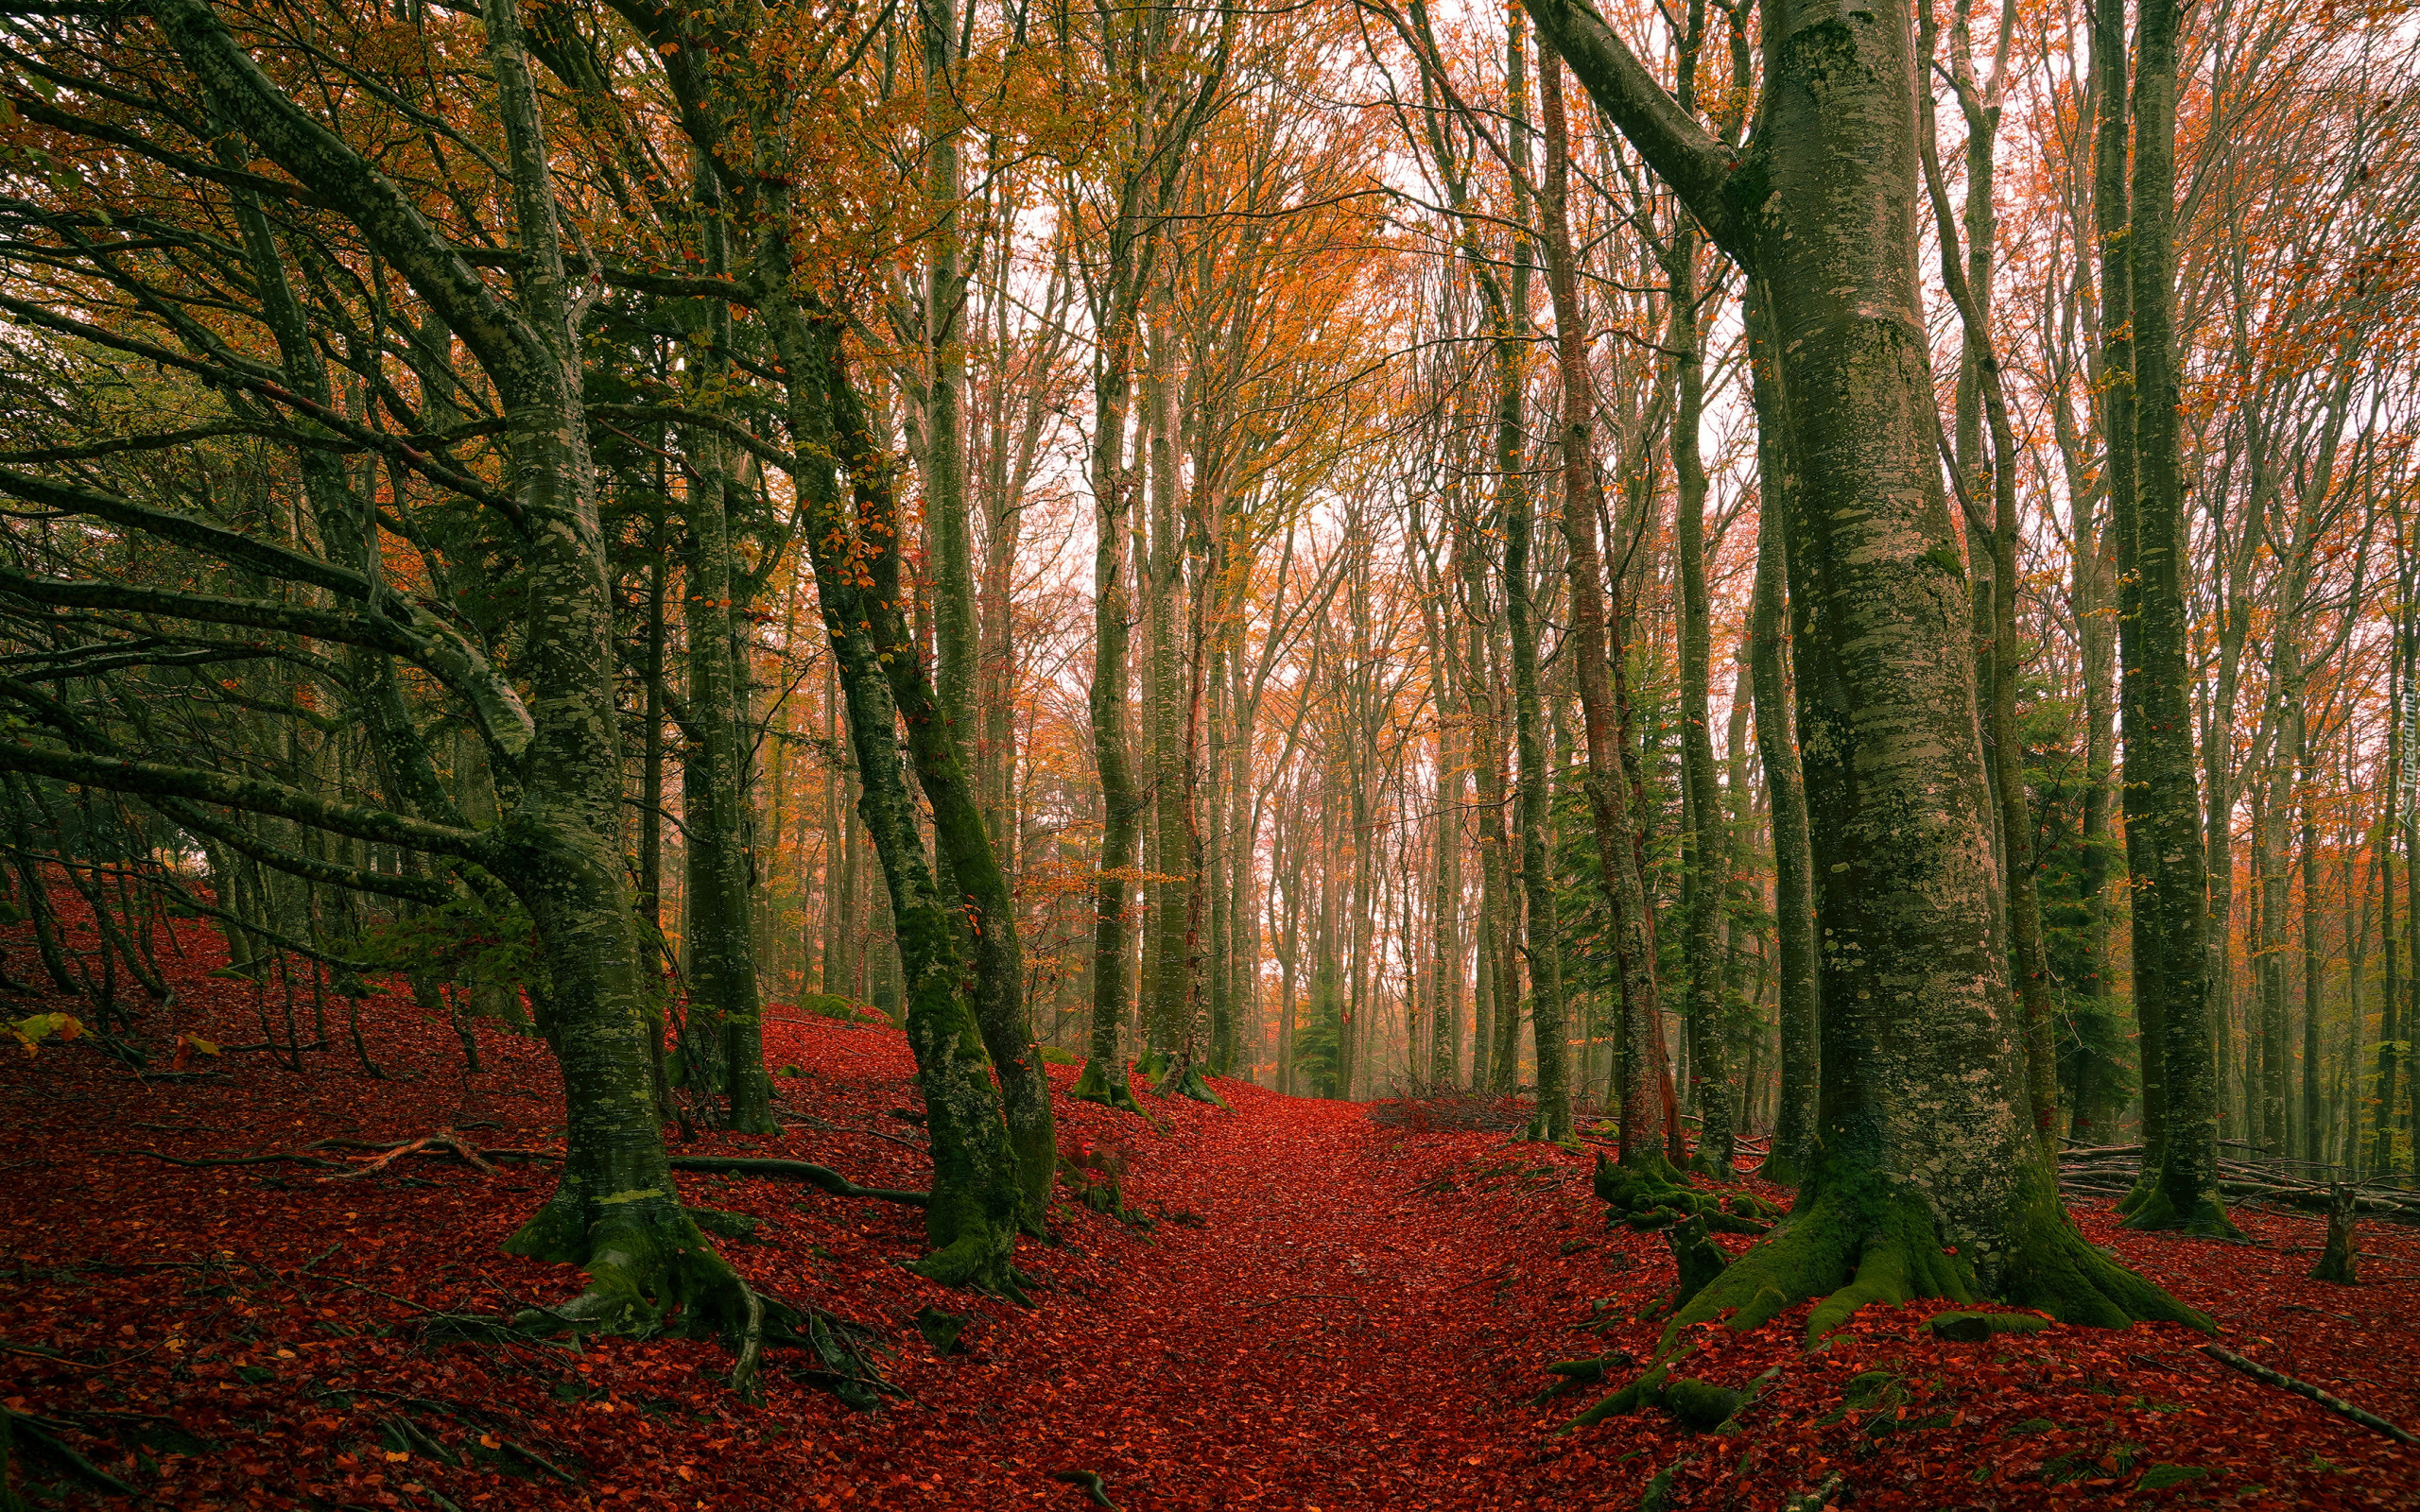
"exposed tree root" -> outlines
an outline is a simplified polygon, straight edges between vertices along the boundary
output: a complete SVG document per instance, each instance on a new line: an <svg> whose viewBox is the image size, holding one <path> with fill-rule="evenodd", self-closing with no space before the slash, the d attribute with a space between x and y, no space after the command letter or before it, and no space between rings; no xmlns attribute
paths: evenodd
<svg viewBox="0 0 2420 1512"><path fill-rule="evenodd" d="M149 1149L127 1149L108 1153L141 1156L185 1168L242 1166L292 1163L339 1170L347 1169L345 1162L297 1153L278 1153L235 1157L213 1157L192 1158L179 1157Z"/></svg>
<svg viewBox="0 0 2420 1512"><path fill-rule="evenodd" d="M12 1439L20 1438L43 1454L59 1462L95 1486L133 1500L142 1500L141 1493L107 1472L60 1438L51 1428L26 1415L0 1407L0 1449L9 1448Z"/></svg>
<svg viewBox="0 0 2420 1512"><path fill-rule="evenodd" d="M1685 1305L1729 1266L1729 1257L1711 1241L1704 1217L1694 1215L1666 1229L1666 1236L1674 1253L1678 1285L1671 1306L1676 1310Z"/></svg>
<svg viewBox="0 0 2420 1512"><path fill-rule="evenodd" d="M752 1176L801 1181L835 1195L885 1201L920 1208L928 1206L929 1193L859 1186L832 1169L810 1162L769 1158L741 1157L675 1156L666 1160L673 1170Z"/></svg>
<svg viewBox="0 0 2420 1512"><path fill-rule="evenodd" d="M251 1156L184 1158L147 1149L115 1152L143 1156L185 1167L231 1166L288 1163L315 1166L342 1172L336 1179L348 1179L382 1172L403 1157L455 1158L489 1175L501 1175L495 1160L561 1164L565 1158L561 1152L506 1147L479 1147L449 1127L413 1141L384 1143L348 1140L324 1140L303 1146L303 1150L350 1149L378 1152L372 1160L357 1164L303 1153L275 1153ZM765 1157L670 1156L666 1162L673 1170L795 1180L838 1196L886 1201L923 1209L930 1203L928 1193L861 1186L833 1169L813 1162Z"/></svg>
<svg viewBox="0 0 2420 1512"><path fill-rule="evenodd" d="M1685 1455L1651 1477L1642 1493L1638 1512L1672 1512L1672 1487L1679 1472L1694 1462L1695 1455Z"/></svg>
<svg viewBox="0 0 2420 1512"><path fill-rule="evenodd" d="M1981 1342L2000 1333L2036 1333L2048 1327L2048 1320L2033 1314L1953 1311L1936 1314L1928 1322L1928 1328L1937 1337L1952 1342Z"/></svg>
<svg viewBox="0 0 2420 1512"><path fill-rule="evenodd" d="M378 1173L400 1158L423 1153L450 1154L487 1175L501 1175L500 1170L486 1158L481 1150L450 1128L442 1128L429 1135L411 1141L384 1147L384 1152L346 1172L338 1179L352 1179ZM305 1148L333 1147L340 1142L324 1141Z"/></svg>
<svg viewBox="0 0 2420 1512"><path fill-rule="evenodd" d="M1691 1432L1707 1433L1726 1422L1777 1375L1771 1371L1744 1389L1724 1388L1697 1378L1671 1378L1668 1366L1659 1366L1624 1388L1605 1398L1575 1418L1561 1431L1567 1433L1594 1423L1607 1417L1626 1415L1650 1405L1662 1408Z"/></svg>
<svg viewBox="0 0 2420 1512"><path fill-rule="evenodd" d="M2214 1344L2204 1344L2200 1351L2221 1364L2262 1382L2294 1393L2405 1445L2420 1447L2420 1438L2388 1420L2344 1401L2304 1382L2260 1365Z"/></svg>
<svg viewBox="0 0 2420 1512"><path fill-rule="evenodd" d="M580 1236L574 1233L578 1202L566 1187L505 1246L507 1252L580 1265L590 1277L587 1290L558 1307L529 1309L510 1319L510 1328L527 1335L566 1331L632 1336L724 1337L735 1349L732 1387L744 1396L755 1395L768 1348L797 1348L810 1352L818 1363L796 1373L825 1385L851 1407L871 1408L878 1392L890 1390L852 1335L864 1331L822 1313L756 1292L706 1241L692 1214L662 1195L615 1204Z"/></svg>
<svg viewBox="0 0 2420 1512"><path fill-rule="evenodd" d="M1105 1484L1098 1473L1090 1470L1070 1469L1053 1472L1051 1479L1080 1487L1093 1503L1113 1512L1120 1512L1115 1503L1108 1496Z"/></svg>

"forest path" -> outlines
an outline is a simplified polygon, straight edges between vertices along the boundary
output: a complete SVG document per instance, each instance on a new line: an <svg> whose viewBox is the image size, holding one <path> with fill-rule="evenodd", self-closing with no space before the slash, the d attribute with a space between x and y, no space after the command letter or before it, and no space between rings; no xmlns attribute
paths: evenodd
<svg viewBox="0 0 2420 1512"><path fill-rule="evenodd" d="M1036 1434L1074 1469L1098 1469L1125 1506L1478 1507L1513 1504L1540 1438L1520 1401L1540 1379L1499 1380L1508 1333L1530 1333L1537 1323L1513 1301L1522 1268L1503 1213L1481 1226L1440 1217L1440 1198L1421 1184L1487 1143L1469 1136L1422 1136L1374 1125L1365 1106L1292 1098L1222 1083L1236 1110L1200 1119L1162 1157L1145 1153L1130 1184L1132 1199L1195 1211L1203 1226L1162 1223L1155 1253L1119 1280L1116 1306L1084 1310L1076 1349L1126 1363L1132 1392L1071 1414L1044 1382ZM1525 1151L1495 1161L1568 1198L1585 1191L1570 1158ZM1564 1201L1529 1202L1527 1217L1567 1238L1581 1218Z"/></svg>

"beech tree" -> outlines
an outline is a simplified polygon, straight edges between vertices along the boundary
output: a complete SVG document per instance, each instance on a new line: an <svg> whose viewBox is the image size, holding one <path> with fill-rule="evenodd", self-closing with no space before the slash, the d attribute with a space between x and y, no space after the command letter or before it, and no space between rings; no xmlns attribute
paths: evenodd
<svg viewBox="0 0 2420 1512"><path fill-rule="evenodd" d="M1762 94L1749 147L1735 154L1664 91L1599 15L1566 0L1528 0L1526 9L1600 106L1755 285L1775 335L1792 614L1818 924L1823 933L1821 1161L1779 1236L1727 1270L1676 1315L1672 1332L1733 1309L1731 1328L1751 1328L1798 1299L1829 1295L1809 1326L1818 1334L1865 1301L1990 1292L2084 1323L2199 1315L2092 1249L2064 1218L2055 1182L2017 1096L2023 1045L1993 905L1992 846L1974 687L1962 643L1965 578L1933 453L1930 377L1915 261L1918 183L1912 27L1900 6L1853 14L1766 7Z"/></svg>

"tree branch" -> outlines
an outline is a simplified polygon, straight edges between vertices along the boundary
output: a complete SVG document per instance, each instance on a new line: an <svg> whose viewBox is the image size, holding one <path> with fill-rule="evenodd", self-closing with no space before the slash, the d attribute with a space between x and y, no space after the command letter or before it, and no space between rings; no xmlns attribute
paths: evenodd
<svg viewBox="0 0 2420 1512"><path fill-rule="evenodd" d="M1562 57L1598 105L1703 225L1713 241L1743 266L1753 264L1753 244L1742 210L1731 199L1732 181L1739 166L1732 152L1672 97L1587 0L1521 0L1542 38Z"/></svg>
<svg viewBox="0 0 2420 1512"><path fill-rule="evenodd" d="M269 814L359 839L484 862L493 848L485 835L389 812L333 801L282 783L194 768L88 755L21 742L0 743L0 768L48 777L58 781L142 796L199 800L236 809Z"/></svg>

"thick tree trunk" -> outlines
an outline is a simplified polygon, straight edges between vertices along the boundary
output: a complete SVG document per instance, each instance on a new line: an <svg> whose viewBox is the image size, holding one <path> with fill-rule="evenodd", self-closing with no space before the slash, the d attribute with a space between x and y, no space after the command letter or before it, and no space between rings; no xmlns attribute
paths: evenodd
<svg viewBox="0 0 2420 1512"><path fill-rule="evenodd" d="M1935 455L1933 397L1916 259L1917 115L1910 14L1900 0L1853 13L1799 0L1771 0L1764 10L1765 96L1754 149L1735 155L1675 105L1608 26L1568 0L1524 1L1613 119L1723 246L1746 265L1772 322L1787 460L1796 482L1786 493L1800 731L1823 938L1821 1164L1781 1234L1737 1262L1672 1319L1668 1349L1696 1322L1725 1315L1735 1330L1755 1326L1800 1298L1834 1293L1809 1322L1821 1333L1865 1301L1990 1292L2080 1323L2193 1315L2084 1242L2062 1211L2052 1171L2028 1125L2021 1032L1994 919L1992 824L1966 629L1967 593Z"/></svg>

